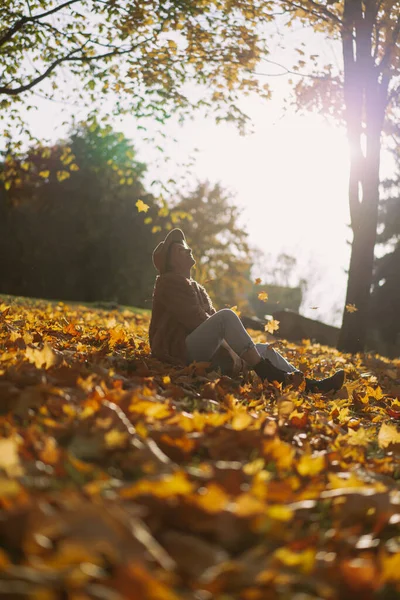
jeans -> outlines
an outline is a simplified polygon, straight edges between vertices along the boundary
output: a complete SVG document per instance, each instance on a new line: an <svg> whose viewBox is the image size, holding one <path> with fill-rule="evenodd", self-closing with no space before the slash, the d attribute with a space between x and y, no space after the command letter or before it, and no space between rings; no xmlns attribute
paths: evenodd
<svg viewBox="0 0 400 600"><path fill-rule="evenodd" d="M235 353L240 357L247 351L252 348L256 348L261 357L269 359L274 366L286 372L293 372L297 369L292 365L281 355L268 344L259 343L255 344L247 332L237 315L231 309L221 309L205 321L186 337L186 345L190 362L194 361L201 362L210 362L214 353L217 351L223 340L225 340Z"/></svg>

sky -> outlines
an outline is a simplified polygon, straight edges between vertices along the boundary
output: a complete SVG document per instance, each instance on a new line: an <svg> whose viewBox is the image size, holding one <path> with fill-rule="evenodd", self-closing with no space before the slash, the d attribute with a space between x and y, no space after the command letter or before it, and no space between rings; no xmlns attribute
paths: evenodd
<svg viewBox="0 0 400 600"><path fill-rule="evenodd" d="M134 117L126 117L115 121L115 128L134 140L138 152L137 159L149 164L148 183L157 178L167 181L171 176L178 179L183 175L182 165L197 147L196 159L189 175L194 187L197 180L209 180L212 184L218 182L232 193L233 201L242 208L242 223L248 232L250 244L271 258L254 270L254 277L260 277L267 285L275 257L284 252L297 258L297 269L291 281L294 286L300 278L306 278L310 284L299 312L306 315L340 327L346 292L346 270L349 265L351 234L347 192L349 165L346 136L344 130L316 115L299 113L293 108L282 108L291 93L287 77L276 76L280 71L268 64L269 77L265 77L273 90L272 100L266 101L254 96L241 99L241 105L252 121L252 133L242 137L233 124L216 125L211 117L198 116L181 126L173 118L165 128L166 138L164 155L170 158L168 163L162 160L152 145L144 142ZM60 125L68 115L80 118L80 109L46 101L38 97L35 116L29 118L33 133L44 139L56 140L65 134L65 129ZM337 62L338 49L332 42L303 31L294 31L286 44L289 50L283 51L278 44L271 48L271 59L289 65L293 58L292 48L304 41L308 53L315 51ZM177 139L175 144L167 140L173 137Z"/></svg>

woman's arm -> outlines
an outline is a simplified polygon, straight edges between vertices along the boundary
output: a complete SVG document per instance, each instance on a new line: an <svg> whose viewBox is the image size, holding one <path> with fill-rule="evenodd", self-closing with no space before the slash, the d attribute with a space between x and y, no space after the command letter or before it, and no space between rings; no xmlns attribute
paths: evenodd
<svg viewBox="0 0 400 600"><path fill-rule="evenodd" d="M210 297L205 289L202 285L198 284L198 287L203 301L205 306L205 310L209 316L210 316L216 313L216 312L215 308L214 308Z"/></svg>

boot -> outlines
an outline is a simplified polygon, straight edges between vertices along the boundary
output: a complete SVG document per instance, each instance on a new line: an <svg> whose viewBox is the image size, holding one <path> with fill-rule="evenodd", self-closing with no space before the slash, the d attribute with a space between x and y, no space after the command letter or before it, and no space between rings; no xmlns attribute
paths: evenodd
<svg viewBox="0 0 400 600"><path fill-rule="evenodd" d="M264 358L253 367L258 376L263 380L268 380L269 382L276 381L283 384L285 386L290 384L296 387L303 381L304 377L301 371L296 371L292 373L287 372L275 367L268 359Z"/></svg>
<svg viewBox="0 0 400 600"><path fill-rule="evenodd" d="M333 375L329 377L325 378L321 380L317 380L309 378L306 378L306 386L305 391L308 392L315 392L313 393L323 392L325 393L334 390L339 390L342 386L344 382L345 374L344 370L340 369Z"/></svg>

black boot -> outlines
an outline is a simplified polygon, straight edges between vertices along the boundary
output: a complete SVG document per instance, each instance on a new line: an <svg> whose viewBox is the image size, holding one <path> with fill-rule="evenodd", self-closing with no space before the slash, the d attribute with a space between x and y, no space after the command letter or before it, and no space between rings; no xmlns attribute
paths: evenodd
<svg viewBox="0 0 400 600"><path fill-rule="evenodd" d="M280 369L276 367L267 359L263 357L258 364L253 367L258 376L264 381L265 380L270 381L268 382L276 381L283 384L285 386L290 384L297 388L304 379L303 374L299 371L291 372L287 372Z"/></svg>
<svg viewBox="0 0 400 600"><path fill-rule="evenodd" d="M318 393L319 392L329 392L333 390L339 390L342 386L344 382L345 374L344 370L340 369L333 375L329 377L319 380L311 379L306 377L306 386L305 391Z"/></svg>
<svg viewBox="0 0 400 600"><path fill-rule="evenodd" d="M266 379L271 382L273 381L277 381L282 384L285 380L286 372L277 368L266 358L262 358L259 363L254 366L254 370L257 374L263 381Z"/></svg>

